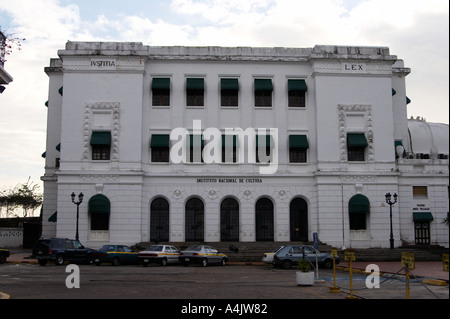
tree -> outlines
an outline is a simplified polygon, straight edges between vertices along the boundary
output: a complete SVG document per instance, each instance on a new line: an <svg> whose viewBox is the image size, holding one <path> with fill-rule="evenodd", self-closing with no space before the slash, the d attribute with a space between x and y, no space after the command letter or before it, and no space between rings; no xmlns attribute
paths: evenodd
<svg viewBox="0 0 450 319"><path fill-rule="evenodd" d="M17 37L12 34L6 34L2 29L0 25L0 65L3 65L6 60L6 56L10 55L14 49L17 49L19 52L22 48L22 42L26 40L25 38L21 38Z"/></svg>
<svg viewBox="0 0 450 319"><path fill-rule="evenodd" d="M43 195L39 191L40 185L30 182L30 177L27 182L22 184L18 184L15 188L8 190L3 191L3 194L0 195L0 208L6 208L6 215L8 216L12 215L18 217L16 210L20 208L22 209L23 215L22 217L27 217L29 213L32 213L43 204Z"/></svg>

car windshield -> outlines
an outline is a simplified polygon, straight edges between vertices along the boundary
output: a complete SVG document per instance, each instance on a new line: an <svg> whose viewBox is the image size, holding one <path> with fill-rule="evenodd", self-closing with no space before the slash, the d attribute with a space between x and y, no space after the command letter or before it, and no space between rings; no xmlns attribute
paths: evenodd
<svg viewBox="0 0 450 319"><path fill-rule="evenodd" d="M110 251L114 251L115 247L110 245L105 245L99 249L99 251L106 252Z"/></svg>
<svg viewBox="0 0 450 319"><path fill-rule="evenodd" d="M188 251L201 251L203 246L191 246L186 249Z"/></svg>
<svg viewBox="0 0 450 319"><path fill-rule="evenodd" d="M163 247L164 246L156 245L155 246L151 246L145 250L149 251L162 251Z"/></svg>
<svg viewBox="0 0 450 319"><path fill-rule="evenodd" d="M83 245L79 242L75 240L73 241L73 245L75 249L79 249L83 248Z"/></svg>

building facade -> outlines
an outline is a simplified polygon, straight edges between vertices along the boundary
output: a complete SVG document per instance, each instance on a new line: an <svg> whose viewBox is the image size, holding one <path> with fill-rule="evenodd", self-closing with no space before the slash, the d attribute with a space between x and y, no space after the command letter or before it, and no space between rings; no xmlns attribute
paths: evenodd
<svg viewBox="0 0 450 319"><path fill-rule="evenodd" d="M85 198L79 208L79 233L81 242L94 246L110 243L135 243L145 241L183 242L188 241L220 242L225 241L310 241L316 232L322 242L338 247L389 247L390 224L389 207L385 199L385 193L398 193L398 202L393 207L392 221L395 246L406 244L436 244L448 246L448 226L440 221L448 217L448 125L430 123L417 119L407 119L406 77L411 71L385 47L316 46L312 48L151 47L136 43L69 42L45 70L49 77L48 124L45 174L42 178L44 183L43 236L74 237L77 222L76 209L69 195L83 193Z"/></svg>
<svg viewBox="0 0 450 319"><path fill-rule="evenodd" d="M4 68L4 64L6 59L6 37L0 30L0 94L2 94L6 88L5 87L4 85L6 85L13 81L13 79L10 74L8 74Z"/></svg>

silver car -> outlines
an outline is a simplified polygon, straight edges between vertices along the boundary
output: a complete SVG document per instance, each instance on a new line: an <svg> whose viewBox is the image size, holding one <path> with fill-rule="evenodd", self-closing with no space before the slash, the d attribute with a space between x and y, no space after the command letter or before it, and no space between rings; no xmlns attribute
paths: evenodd
<svg viewBox="0 0 450 319"><path fill-rule="evenodd" d="M178 263L180 259L178 259L180 251L176 247L169 245L153 245L148 248L144 251L139 252L138 258L145 267L150 263L158 263L164 266L170 263Z"/></svg>
<svg viewBox="0 0 450 319"><path fill-rule="evenodd" d="M299 261L304 259L309 261L313 264L315 264L316 258L316 251L313 246L305 245L289 245L284 247L275 254L273 261L274 266L279 266L286 269L290 269L292 265L296 265ZM317 257L319 265L325 268L332 268L333 264L333 260L332 256L328 253L322 253L317 250ZM335 259L336 264L338 264L340 260L338 256L336 256Z"/></svg>
<svg viewBox="0 0 450 319"><path fill-rule="evenodd" d="M228 259L227 255L217 252L219 251L210 246L202 245L194 245L196 246L191 246L184 250L180 252L179 260L186 266L191 263L197 263L204 267L211 263L216 263L225 266Z"/></svg>

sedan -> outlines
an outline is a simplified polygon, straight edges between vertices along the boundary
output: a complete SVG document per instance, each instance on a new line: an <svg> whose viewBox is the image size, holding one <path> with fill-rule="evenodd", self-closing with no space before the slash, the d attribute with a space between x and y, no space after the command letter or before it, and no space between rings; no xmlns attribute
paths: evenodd
<svg viewBox="0 0 450 319"><path fill-rule="evenodd" d="M180 253L179 249L173 246L167 245L153 245L148 248L144 251L141 251L138 256L141 263L146 266L150 263L158 263L163 266L165 266L169 263L179 263L179 257Z"/></svg>
<svg viewBox="0 0 450 319"><path fill-rule="evenodd" d="M228 261L228 257L224 254L217 252L219 251L210 246L200 245L196 245L188 248L180 253L179 259L186 267L190 263L199 263L202 267L206 267L210 263L216 263L225 266L227 261Z"/></svg>
<svg viewBox="0 0 450 319"><path fill-rule="evenodd" d="M104 245L98 250L101 254L95 261L96 265L100 265L102 263L112 263L112 265L116 266L124 264L137 264L138 260L138 253L133 251L131 248L125 245Z"/></svg>
<svg viewBox="0 0 450 319"><path fill-rule="evenodd" d="M281 266L282 268L289 269L292 265L296 264L301 260L308 260L314 265L316 261L316 251L313 246L303 245L289 245L284 247L275 254L273 262L274 266ZM332 268L333 264L333 260L332 256L328 253L322 253L317 250L317 260L319 264L325 268ZM335 260L336 264L340 263L338 255Z"/></svg>
<svg viewBox="0 0 450 319"><path fill-rule="evenodd" d="M264 262L268 264L273 264L273 259L276 253L284 247L285 246L282 246L276 249L272 252L268 253L264 253L262 260Z"/></svg>

